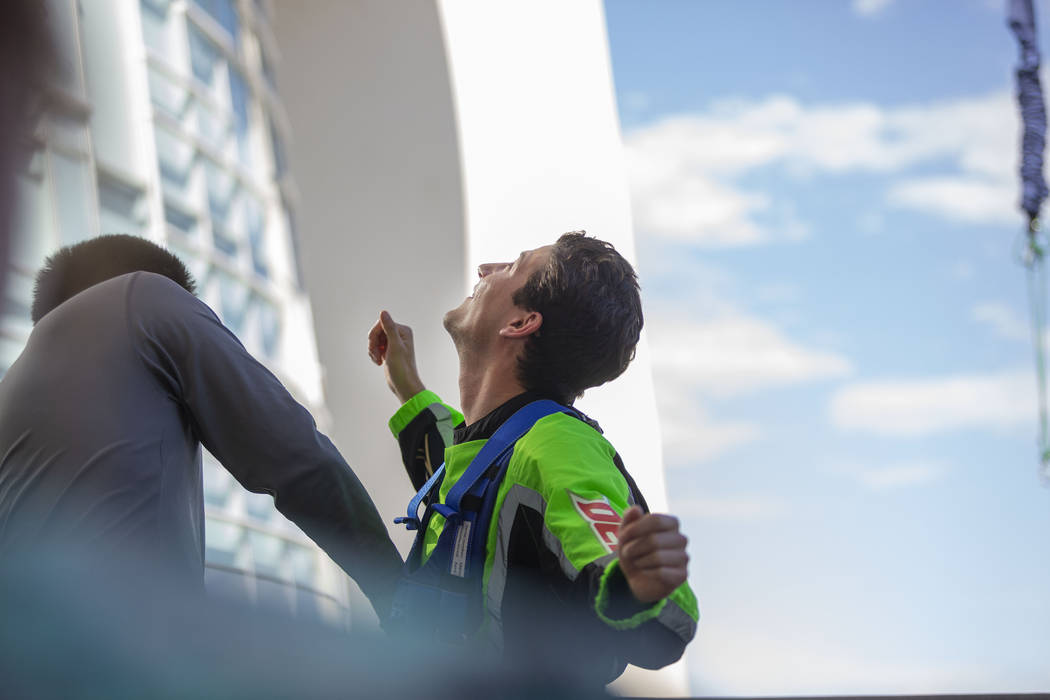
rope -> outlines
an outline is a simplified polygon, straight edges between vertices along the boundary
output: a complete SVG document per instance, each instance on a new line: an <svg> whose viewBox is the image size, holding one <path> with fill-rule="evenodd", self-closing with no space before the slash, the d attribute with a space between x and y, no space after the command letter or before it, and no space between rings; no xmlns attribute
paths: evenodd
<svg viewBox="0 0 1050 700"><path fill-rule="evenodd" d="M1040 228L1038 219L1033 219L1028 227L1027 236L1027 246L1021 261L1026 267L1036 365L1039 418L1039 475L1044 485L1050 486L1050 424L1048 420L1046 341L1047 318L1046 314L1047 284L1045 260L1047 247L1044 240L1039 237Z"/></svg>

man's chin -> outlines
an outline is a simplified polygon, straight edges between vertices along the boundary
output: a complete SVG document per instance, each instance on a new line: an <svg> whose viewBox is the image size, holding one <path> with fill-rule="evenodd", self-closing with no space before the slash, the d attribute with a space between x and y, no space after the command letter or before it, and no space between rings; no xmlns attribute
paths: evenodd
<svg viewBox="0 0 1050 700"><path fill-rule="evenodd" d="M456 326L456 320L458 317L457 311L459 311L458 308L446 312L443 318L443 326L450 335L454 335L454 330Z"/></svg>

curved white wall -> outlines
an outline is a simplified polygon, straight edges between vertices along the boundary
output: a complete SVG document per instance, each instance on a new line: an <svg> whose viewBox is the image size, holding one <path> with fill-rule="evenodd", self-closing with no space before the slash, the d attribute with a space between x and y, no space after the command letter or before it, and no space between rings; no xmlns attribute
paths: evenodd
<svg viewBox="0 0 1050 700"><path fill-rule="evenodd" d="M367 487L403 553L408 551L413 535L391 522L403 513L412 490L386 422L399 405L386 386L383 373L366 358L366 334L382 309L388 309L399 321L414 326L421 373L429 386L452 402L457 397L456 356L440 322L444 311L460 303L465 251L460 180L449 80L437 11L431 0L313 0L308 7L292 1L277 4L274 26L282 57L277 83L293 130L289 159L298 184L298 215L305 283L310 292L327 399L332 416L330 436ZM370 607L361 600L353 609L356 622L371 618Z"/></svg>

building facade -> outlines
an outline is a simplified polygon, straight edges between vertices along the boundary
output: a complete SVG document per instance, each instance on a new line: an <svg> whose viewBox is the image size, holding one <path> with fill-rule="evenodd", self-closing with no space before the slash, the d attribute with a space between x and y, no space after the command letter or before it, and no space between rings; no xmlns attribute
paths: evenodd
<svg viewBox="0 0 1050 700"><path fill-rule="evenodd" d="M283 150L289 128L275 86L271 57L276 56L268 3L231 0L48 0L59 56L60 73L50 92L47 111L36 134L35 151L22 178L19 217L14 237L5 312L0 328L0 373L17 357L29 333L33 276L47 255L62 246L105 233L133 233L161 243L178 254L196 276L200 295L255 356L268 366L322 423L327 418L309 300L299 271L295 221L296 193ZM210 455L205 454L206 582L210 590L340 625L350 624L348 586L342 572L299 530L276 511L271 497L245 491Z"/></svg>

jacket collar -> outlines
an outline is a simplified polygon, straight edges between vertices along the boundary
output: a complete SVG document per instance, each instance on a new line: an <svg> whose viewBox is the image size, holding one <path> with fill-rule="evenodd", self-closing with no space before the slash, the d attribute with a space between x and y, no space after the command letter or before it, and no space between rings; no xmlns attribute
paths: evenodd
<svg viewBox="0 0 1050 700"><path fill-rule="evenodd" d="M472 441L489 439L502 424L518 410L533 401L550 398L542 393L526 391L510 399L483 417L469 425L461 425L454 429L453 444L459 444Z"/></svg>

